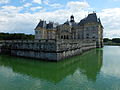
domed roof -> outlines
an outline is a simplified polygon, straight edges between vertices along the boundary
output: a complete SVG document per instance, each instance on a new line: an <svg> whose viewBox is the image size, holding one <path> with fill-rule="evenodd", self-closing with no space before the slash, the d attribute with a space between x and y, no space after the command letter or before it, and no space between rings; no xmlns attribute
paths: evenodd
<svg viewBox="0 0 120 90"><path fill-rule="evenodd" d="M68 20L63 24L67 25L70 25L70 22Z"/></svg>
<svg viewBox="0 0 120 90"><path fill-rule="evenodd" d="M72 16L71 14L71 18L74 18L73 14Z"/></svg>

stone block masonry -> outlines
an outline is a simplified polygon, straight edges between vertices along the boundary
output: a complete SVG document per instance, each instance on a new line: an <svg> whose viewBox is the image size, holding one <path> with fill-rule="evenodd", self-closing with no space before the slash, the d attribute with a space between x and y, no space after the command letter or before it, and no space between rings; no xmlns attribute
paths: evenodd
<svg viewBox="0 0 120 90"><path fill-rule="evenodd" d="M87 51L93 48L96 48L96 42L92 40L87 40L89 39L83 40L78 39L72 40L74 39L69 40L61 39L57 40L53 39L47 40L48 39L44 39L42 40L20 40L4 41L0 41L0 53L4 53L9 52L9 54L16 56L26 57L39 59L44 60L57 61L76 55L81 54L85 51Z"/></svg>

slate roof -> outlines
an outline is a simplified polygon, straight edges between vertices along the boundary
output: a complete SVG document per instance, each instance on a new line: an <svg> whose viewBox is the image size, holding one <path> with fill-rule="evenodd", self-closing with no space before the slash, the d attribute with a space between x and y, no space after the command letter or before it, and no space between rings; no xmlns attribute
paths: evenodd
<svg viewBox="0 0 120 90"><path fill-rule="evenodd" d="M86 20L86 18L82 19L78 24L79 25L84 25Z"/></svg>
<svg viewBox="0 0 120 90"><path fill-rule="evenodd" d="M53 23L51 22L49 22L46 27L48 29L53 29Z"/></svg>
<svg viewBox="0 0 120 90"><path fill-rule="evenodd" d="M46 21L44 21L40 20L40 21L36 27L35 29L40 28L38 27L45 28L46 26Z"/></svg>
<svg viewBox="0 0 120 90"><path fill-rule="evenodd" d="M90 14L85 18L83 19L78 23L77 24L74 20L74 16L73 15L70 17L71 19L69 22L68 20L63 24L62 25L78 26L77 25L83 26L85 23L89 23L93 22L101 24L102 28L103 27L101 23L100 18L97 18L96 12L95 14L94 12ZM54 29L58 26L60 26L58 24L53 22L48 22L50 23L46 24L46 21L40 20L40 21L36 27L35 29L40 28L38 27L49 29Z"/></svg>
<svg viewBox="0 0 120 90"><path fill-rule="evenodd" d="M87 18L86 17L86 22L98 22L96 13L91 13L93 14L89 14Z"/></svg>
<svg viewBox="0 0 120 90"><path fill-rule="evenodd" d="M50 22L49 22L46 27L46 29L55 29L59 24L58 23Z"/></svg>
<svg viewBox="0 0 120 90"><path fill-rule="evenodd" d="M51 29L55 29L57 27L58 23L50 22L47 24L46 21L40 20L40 21L36 27L35 30L38 28L42 28Z"/></svg>
<svg viewBox="0 0 120 90"><path fill-rule="evenodd" d="M98 19L96 13L91 13L93 14L90 14L85 18L81 20L78 24L80 25L84 25L86 23L92 23L90 22L100 23L101 25L100 19Z"/></svg>

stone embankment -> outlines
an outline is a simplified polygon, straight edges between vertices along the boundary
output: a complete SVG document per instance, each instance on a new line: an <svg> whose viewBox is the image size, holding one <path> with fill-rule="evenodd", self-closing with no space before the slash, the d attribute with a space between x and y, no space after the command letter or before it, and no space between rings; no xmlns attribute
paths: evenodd
<svg viewBox="0 0 120 90"><path fill-rule="evenodd" d="M48 60L57 61L70 57L76 55L81 54L85 51L87 51L93 48L96 48L96 44L95 41L91 40L61 40L63 39L59 40L55 40L53 39L51 40L22 40L24 41L20 40L3 41L0 41L0 53L8 53L15 56L27 57L32 58Z"/></svg>

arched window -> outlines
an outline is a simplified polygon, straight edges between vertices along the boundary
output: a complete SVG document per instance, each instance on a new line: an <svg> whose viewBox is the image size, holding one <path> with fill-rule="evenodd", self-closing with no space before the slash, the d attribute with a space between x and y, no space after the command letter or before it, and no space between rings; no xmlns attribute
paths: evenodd
<svg viewBox="0 0 120 90"><path fill-rule="evenodd" d="M67 39L69 39L68 34L66 38Z"/></svg>

